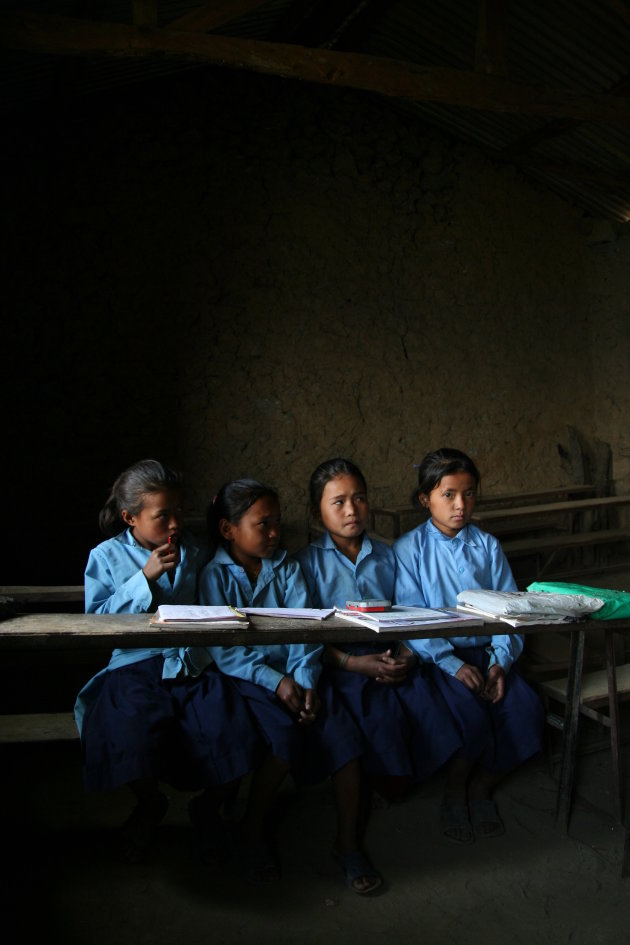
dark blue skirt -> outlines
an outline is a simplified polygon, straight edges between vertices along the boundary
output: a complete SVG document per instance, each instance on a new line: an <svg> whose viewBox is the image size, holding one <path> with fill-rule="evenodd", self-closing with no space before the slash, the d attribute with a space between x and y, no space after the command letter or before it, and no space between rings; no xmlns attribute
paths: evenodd
<svg viewBox="0 0 630 945"><path fill-rule="evenodd" d="M461 737L440 692L421 666L417 667L404 682L397 684L383 684L361 674L327 666L325 672L342 701L361 731L364 743L363 768L369 776L404 778L416 783L427 779L441 767L462 745ZM389 647L381 645L349 644L342 648L356 656L383 651Z"/></svg>
<svg viewBox="0 0 630 945"><path fill-rule="evenodd" d="M162 679L163 657L157 656L104 673L102 689L86 711L82 728L83 773L86 791L109 790L140 779L151 779L164 781L181 790L196 790L228 783L242 777L260 762L263 748L245 703L215 666L210 666L197 677Z"/></svg>
<svg viewBox="0 0 630 945"><path fill-rule="evenodd" d="M434 664L427 664L427 668L447 703L460 731L463 743L459 757L481 764L488 771L498 774L510 771L542 750L544 713L541 700L513 665L506 677L504 698L496 704L486 701L471 691L457 678L443 672ZM454 654L464 662L477 667L486 677L490 657L484 645L479 647L454 648Z"/></svg>
<svg viewBox="0 0 630 945"><path fill-rule="evenodd" d="M320 681L317 688L322 705L314 722L306 726L299 724L293 714L275 694L263 686L231 676L230 681L247 704L256 721L261 736L273 755L283 760L291 767L293 776L298 783L315 784L334 774L348 763L361 755L363 749L361 735L351 718L337 698L331 686Z"/></svg>

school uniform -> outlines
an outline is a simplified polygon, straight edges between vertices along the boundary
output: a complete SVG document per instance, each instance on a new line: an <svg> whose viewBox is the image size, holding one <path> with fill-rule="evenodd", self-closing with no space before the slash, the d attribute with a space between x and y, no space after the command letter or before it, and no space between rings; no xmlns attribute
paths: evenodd
<svg viewBox="0 0 630 945"><path fill-rule="evenodd" d="M510 770L542 749L543 711L539 698L519 674L514 665L523 649L523 637L519 634L501 634L494 636L481 633L469 636L406 641L427 665L460 728L464 744L459 756L472 761L479 761L487 770L498 773ZM397 566L394 596L397 603L435 608L456 606L458 592L469 589L480 588L514 592L516 585L509 564L497 539L473 525L466 525L453 539L446 536L429 520L398 539L393 546ZM464 663L476 665L485 676L492 665L499 664L506 674L504 698L496 705L481 699L454 676Z"/></svg>
<svg viewBox="0 0 630 945"><path fill-rule="evenodd" d="M251 770L258 758L260 745L244 702L233 692L215 666L208 648L200 647L115 649L107 667L94 676L79 693L75 706L75 719L81 736L84 780L87 791L105 790L145 778L167 781L175 786L191 790L234 781ZM140 613L154 610L161 604L193 603L197 598L197 578L206 556L185 533L180 544L180 558L172 585L166 573L150 584L141 571L152 553L137 542L129 529L91 550L85 574L85 607L87 613Z"/></svg>
<svg viewBox="0 0 630 945"><path fill-rule="evenodd" d="M324 671L362 732L364 744L363 768L371 776L404 778L414 781L426 780L461 746L461 738L434 683L424 675L421 667L414 669L405 681L397 684L384 684L362 674L327 665ZM374 598L393 600L396 564L392 549L383 542L365 536L355 564L339 550L327 532L295 555L301 566L314 606L344 608L347 600ZM339 647L354 656L383 652L396 647L396 641L389 637L378 637L375 643L347 643Z"/></svg>
<svg viewBox="0 0 630 945"><path fill-rule="evenodd" d="M257 721L261 734L272 753L289 764L298 780L315 783L334 773L361 753L361 736L329 685L320 685L323 645L318 643L288 643L265 645L225 647L211 647L210 651L217 665L247 702ZM203 604L226 604L236 607L311 607L311 601L299 564L287 558L286 550L279 550L270 558L264 558L255 585L251 583L244 569L221 546L200 576L200 599ZM304 689L317 689L321 702L321 707L314 724L299 726L294 716L274 694L284 675L290 675Z"/></svg>

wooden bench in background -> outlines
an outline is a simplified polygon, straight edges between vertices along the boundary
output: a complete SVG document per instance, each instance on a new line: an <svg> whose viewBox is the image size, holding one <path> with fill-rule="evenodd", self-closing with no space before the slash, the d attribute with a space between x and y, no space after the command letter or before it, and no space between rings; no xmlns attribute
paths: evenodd
<svg viewBox="0 0 630 945"><path fill-rule="evenodd" d="M495 510L527 506L549 502L594 497L596 490L593 484L572 484L540 490L505 493L478 496L476 506L477 510ZM427 515L423 510L408 506L392 508L380 506L376 506L371 509L370 529L378 532L378 518L383 517L388 521L385 530L394 539L400 536L406 529L402 525L411 519L413 528L426 519Z"/></svg>
<svg viewBox="0 0 630 945"><path fill-rule="evenodd" d="M40 586L20 585L0 586L0 597L5 597L22 604L59 603L84 602L84 584L79 585Z"/></svg>
<svg viewBox="0 0 630 945"><path fill-rule="evenodd" d="M0 715L0 744L17 743L59 741L74 741L80 739L72 712L57 712L55 713L29 713L23 714L15 713Z"/></svg>
<svg viewBox="0 0 630 945"><path fill-rule="evenodd" d="M619 822L623 822L623 796L620 754L619 702L630 698L630 663L616 665L613 651L612 631L606 631L606 668L582 674L579 707L580 713L610 730L610 748L615 810ZM565 725L565 717L550 709L550 704L557 703L565 707L567 701L569 682L568 675L539 682L538 687L545 700L546 706L546 723L563 733ZM553 764L554 757L551 749L549 753L550 764ZM602 746L596 743L596 749Z"/></svg>
<svg viewBox="0 0 630 945"><path fill-rule="evenodd" d="M79 736L72 711L65 712L37 712L0 714L0 744L55 741L77 741ZM84 604L84 584L49 586L19 585L0 586L0 597L17 606L22 610L41 604Z"/></svg>

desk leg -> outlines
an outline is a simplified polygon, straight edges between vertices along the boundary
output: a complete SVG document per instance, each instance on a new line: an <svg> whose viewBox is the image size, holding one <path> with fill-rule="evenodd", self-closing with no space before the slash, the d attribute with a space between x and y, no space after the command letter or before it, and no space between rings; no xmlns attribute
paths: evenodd
<svg viewBox="0 0 630 945"><path fill-rule="evenodd" d="M570 646L570 660L568 672L567 695L563 732L560 770L556 809L555 825L566 833L568 829L571 805L577 743L579 712L585 640L585 631L571 631Z"/></svg>
<svg viewBox="0 0 630 945"><path fill-rule="evenodd" d="M623 804L620 757L619 728L619 716L616 679L616 674L613 631L608 628L605 632L605 646L608 690L611 744L611 762L615 795L614 799L615 813L619 822L623 824Z"/></svg>

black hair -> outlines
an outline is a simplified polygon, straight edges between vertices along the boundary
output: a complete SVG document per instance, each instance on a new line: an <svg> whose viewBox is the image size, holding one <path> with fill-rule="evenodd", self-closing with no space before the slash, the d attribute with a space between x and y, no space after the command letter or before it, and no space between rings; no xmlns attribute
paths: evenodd
<svg viewBox="0 0 630 945"><path fill-rule="evenodd" d="M443 477L459 472L469 473L475 480L477 488L480 482L480 474L472 459L460 450L449 448L441 448L426 455L418 467L418 487L412 496L412 502L416 508L422 507L420 496L430 494L432 490L438 486Z"/></svg>
<svg viewBox="0 0 630 945"><path fill-rule="evenodd" d="M278 501L278 494L275 489L257 480L251 479L240 479L231 481L222 485L217 494L208 506L206 518L209 538L215 547L220 544L226 547L226 543L221 534L219 526L221 519L226 519L233 524L237 524L245 513L261 498L270 497Z"/></svg>
<svg viewBox="0 0 630 945"><path fill-rule="evenodd" d="M99 514L99 527L104 534L113 537L126 527L121 514L124 509L132 515L138 515L144 506L144 498L147 494L159 492L168 489L182 489L183 477L180 473L165 466L159 461L152 459L145 459L134 464L119 475L112 486L109 497Z"/></svg>
<svg viewBox="0 0 630 945"><path fill-rule="evenodd" d="M358 478L363 484L364 489L367 493L367 482L361 471L353 462L341 457L336 457L323 462L315 469L310 478L309 489L310 501L312 512L319 517L320 507L324 489L327 483L341 475L349 475Z"/></svg>

